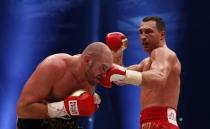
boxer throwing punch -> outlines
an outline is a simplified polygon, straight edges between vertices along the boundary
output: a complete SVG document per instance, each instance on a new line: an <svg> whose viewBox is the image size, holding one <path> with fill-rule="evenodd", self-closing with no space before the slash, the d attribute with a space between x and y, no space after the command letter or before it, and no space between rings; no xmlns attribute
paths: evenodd
<svg viewBox="0 0 210 129"><path fill-rule="evenodd" d="M17 106L17 115L18 119L17 124L18 129L77 129L78 127L76 118L83 116L90 116L95 113L100 103L100 99L99 95L95 91L95 87L105 75L105 74L110 67L113 62L112 54L109 48L103 43L99 42L96 42L91 44L86 47L82 54L74 55L64 54L64 53L52 55L43 60L38 66L26 83L20 96Z"/></svg>
<svg viewBox="0 0 210 129"><path fill-rule="evenodd" d="M172 50L167 47L165 38L166 36L166 30L164 21L160 17L154 16L143 18L142 22L139 27L140 39L144 49L148 54L149 56L143 60L138 64L125 68L118 64L122 64L122 56L118 56L119 58L113 60L119 60L107 72L106 77L100 82L108 87L111 87L111 82L115 82L118 84L131 84L137 86L141 86L141 94L140 98L141 106L142 111L141 112L140 121L141 129L179 129L176 119L176 111L178 103L180 88L180 78L181 66L179 61L176 55ZM115 42L111 39L107 40L107 44L111 44ZM123 45L120 46L123 47Z"/></svg>

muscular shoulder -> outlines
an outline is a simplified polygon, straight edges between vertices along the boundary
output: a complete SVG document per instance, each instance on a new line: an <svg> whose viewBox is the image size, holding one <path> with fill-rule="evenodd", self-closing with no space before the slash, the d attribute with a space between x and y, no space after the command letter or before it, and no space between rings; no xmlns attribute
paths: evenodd
<svg viewBox="0 0 210 129"><path fill-rule="evenodd" d="M71 58L71 56L67 54L56 54L49 56L42 61L39 65L38 68L42 69L43 70L51 70L55 73L57 73L62 74L64 71L65 73L65 71L67 64L66 60L67 58Z"/></svg>
<svg viewBox="0 0 210 129"><path fill-rule="evenodd" d="M67 59L70 59L70 61L73 56L70 55L65 53L60 53L58 54L54 54L47 57L46 59L51 60L63 61Z"/></svg>
<svg viewBox="0 0 210 129"><path fill-rule="evenodd" d="M157 58L159 58L171 60L177 59L176 53L169 49L170 48L163 47L165 48L161 47L159 48L158 48L152 51L151 56L152 59Z"/></svg>
<svg viewBox="0 0 210 129"><path fill-rule="evenodd" d="M144 59L138 64L143 64L149 61L150 61L150 57L148 57Z"/></svg>
<svg viewBox="0 0 210 129"><path fill-rule="evenodd" d="M128 67L127 68L127 69L137 71L143 71L143 67L145 64L146 63L149 61L150 61L150 57L148 57L144 59L138 64L135 64Z"/></svg>
<svg viewBox="0 0 210 129"><path fill-rule="evenodd" d="M151 59L154 60L158 60L162 62L168 62L166 63L170 64L171 67L175 66L174 68L178 69L179 72L181 68L181 65L177 56L175 52L168 48L158 48L154 50L153 50L151 54Z"/></svg>

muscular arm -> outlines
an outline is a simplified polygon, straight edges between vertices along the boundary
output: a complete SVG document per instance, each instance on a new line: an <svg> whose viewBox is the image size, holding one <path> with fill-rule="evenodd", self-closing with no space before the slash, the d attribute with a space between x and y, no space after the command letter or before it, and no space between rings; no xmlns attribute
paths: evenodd
<svg viewBox="0 0 210 129"><path fill-rule="evenodd" d="M45 102L43 102L50 93L53 84L63 76L64 72L63 71L65 70L62 70L65 66L64 62L50 59L46 59L40 64L38 66L29 79L26 83L23 90L18 103L17 106L17 116L21 118L48 118L48 115L47 106Z"/></svg>
<svg viewBox="0 0 210 129"><path fill-rule="evenodd" d="M136 71L140 71L140 69L142 69L140 64L134 64L136 65L132 65L128 67L127 68L127 69Z"/></svg>
<svg viewBox="0 0 210 129"><path fill-rule="evenodd" d="M123 53L118 54L120 53L118 52L114 52L112 50L112 52L114 59L113 63L114 61L114 63L119 65L123 65ZM118 51L119 51L119 50L118 49Z"/></svg>
<svg viewBox="0 0 210 129"><path fill-rule="evenodd" d="M148 58L150 57L146 58L143 60L138 64L132 65L126 68L129 70L137 71L142 72L143 70L144 62L150 59Z"/></svg>
<svg viewBox="0 0 210 129"><path fill-rule="evenodd" d="M171 69L171 57L169 53L166 49L162 48L157 48L159 49L154 50L151 54L152 63L150 69L150 70L142 72L142 81L141 85L144 86L165 86L165 84L170 73Z"/></svg>
<svg viewBox="0 0 210 129"><path fill-rule="evenodd" d="M113 67L109 72L106 77L107 80L117 82L117 84L121 85L122 84L130 84L138 86L152 87L155 86L165 86L169 75L170 74L175 57L172 52L165 48L158 48L152 51L150 58L146 58L151 60L151 64L148 71L143 71L144 68L143 68L146 63L146 61L144 64L144 60L138 65L134 65L125 70L123 67L119 66L113 66Z"/></svg>

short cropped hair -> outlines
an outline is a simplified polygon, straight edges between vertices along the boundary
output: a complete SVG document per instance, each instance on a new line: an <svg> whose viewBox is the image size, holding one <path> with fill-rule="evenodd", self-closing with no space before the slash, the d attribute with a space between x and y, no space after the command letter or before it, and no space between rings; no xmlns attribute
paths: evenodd
<svg viewBox="0 0 210 129"><path fill-rule="evenodd" d="M166 27L165 23L161 17L155 16L146 16L148 17L144 17L142 21L144 22L151 21L155 21L156 22L156 26L159 32L162 31L166 31Z"/></svg>

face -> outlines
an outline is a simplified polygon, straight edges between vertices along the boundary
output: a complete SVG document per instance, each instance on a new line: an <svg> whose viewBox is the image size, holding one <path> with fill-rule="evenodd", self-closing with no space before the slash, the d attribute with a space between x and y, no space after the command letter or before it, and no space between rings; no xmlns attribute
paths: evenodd
<svg viewBox="0 0 210 129"><path fill-rule="evenodd" d="M89 60L88 66L87 67L86 74L85 74L88 81L90 85L94 85L93 86L99 83L102 78L105 77L107 71L111 66L113 62L112 61L110 58L110 57L106 58L101 58L99 62L99 60L95 61L97 60L93 61L95 60Z"/></svg>
<svg viewBox="0 0 210 129"><path fill-rule="evenodd" d="M159 32L156 26L156 21L149 21L145 22L142 22L139 29L140 39L144 49L147 52L151 52L151 51L159 46L161 41L164 37L164 33L165 34L162 30L162 32Z"/></svg>

